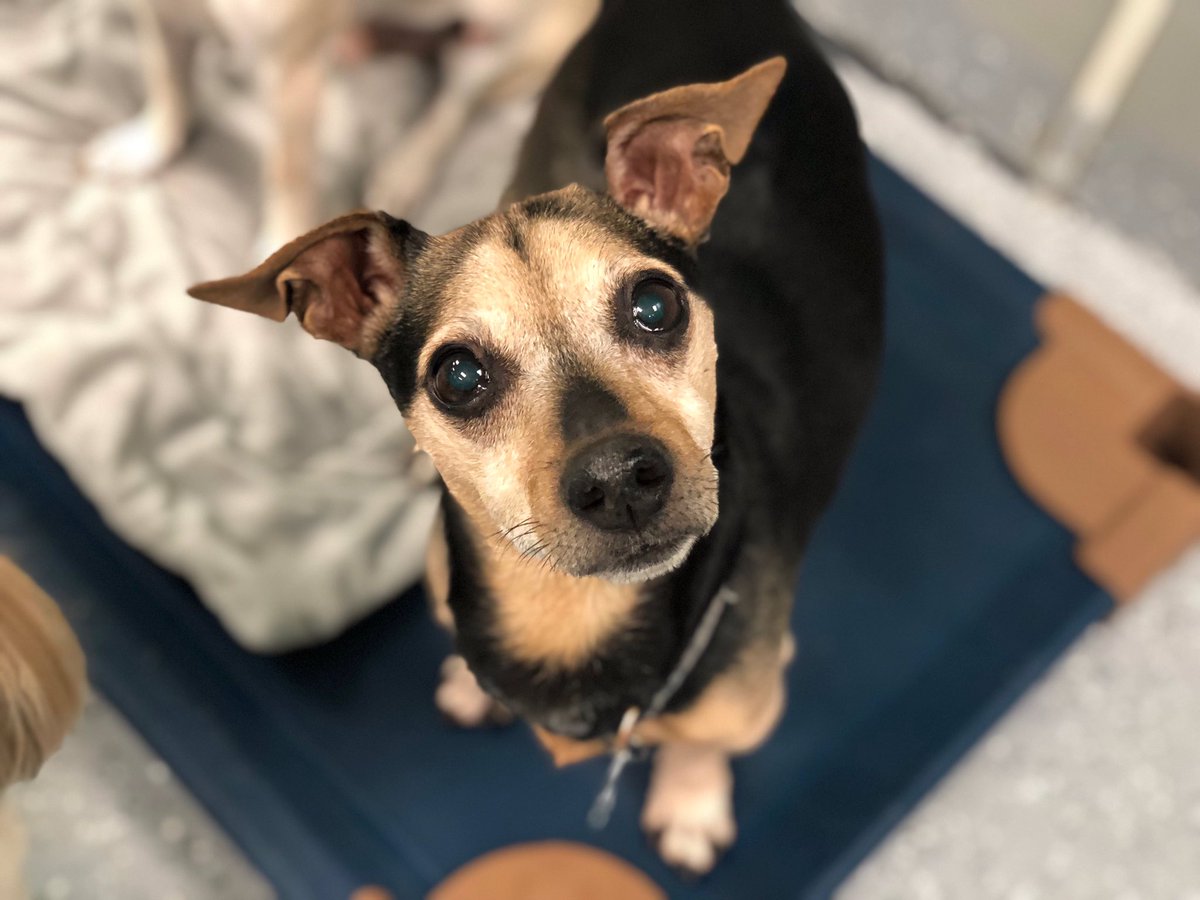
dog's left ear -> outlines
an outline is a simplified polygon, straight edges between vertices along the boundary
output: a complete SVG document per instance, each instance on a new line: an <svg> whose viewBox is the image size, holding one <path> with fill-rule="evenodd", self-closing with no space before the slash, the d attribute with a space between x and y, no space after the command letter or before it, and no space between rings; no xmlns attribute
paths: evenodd
<svg viewBox="0 0 1200 900"><path fill-rule="evenodd" d="M429 237L406 223L379 212L358 212L341 216L288 243L255 268L243 275L194 285L187 292L195 298L281 321L293 312L305 330L317 338L333 341L369 360L375 353L381 332L387 327L406 287L409 260L422 248Z"/></svg>
<svg viewBox="0 0 1200 900"><path fill-rule="evenodd" d="M609 192L624 208L657 229L674 236L693 248L705 238L718 204L728 189L730 166L742 160L754 132L787 68L784 57L774 57L725 82L687 85L663 91L627 105L606 117L607 151L605 168Z"/></svg>

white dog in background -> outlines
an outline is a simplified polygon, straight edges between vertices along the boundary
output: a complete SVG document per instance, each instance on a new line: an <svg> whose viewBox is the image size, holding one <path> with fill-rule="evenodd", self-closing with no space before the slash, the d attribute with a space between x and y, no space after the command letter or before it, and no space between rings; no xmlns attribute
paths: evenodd
<svg viewBox="0 0 1200 900"><path fill-rule="evenodd" d="M430 188L446 155L471 117L483 105L538 93L594 15L600 0L130 0L135 10L146 90L146 106L135 118L99 135L85 150L85 166L95 173L123 177L147 175L169 163L184 147L192 121L191 63L198 38L214 28L252 55L258 89L271 123L263 156L263 203L260 244L271 251L312 227L319 218L315 171L319 102L336 47L405 47L405 41L395 39L399 29L408 30L410 48L436 54L439 72L436 95L399 145L387 152L367 180L365 201L400 217ZM392 40L372 41L368 29L381 23L391 27Z"/></svg>

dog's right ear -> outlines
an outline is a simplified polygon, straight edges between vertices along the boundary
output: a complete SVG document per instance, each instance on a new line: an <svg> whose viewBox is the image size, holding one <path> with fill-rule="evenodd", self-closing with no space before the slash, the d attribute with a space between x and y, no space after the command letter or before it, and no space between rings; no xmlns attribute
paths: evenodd
<svg viewBox="0 0 1200 900"><path fill-rule="evenodd" d="M375 354L381 334L391 322L407 284L409 262L429 238L426 234L382 212L360 212L343 215L288 243L255 268L243 275L194 285L187 292L195 298L283 321L291 311L312 336L336 342L369 360Z"/></svg>
<svg viewBox="0 0 1200 900"><path fill-rule="evenodd" d="M724 82L693 84L672 88L627 104L604 119L607 136L605 171L610 195L627 210L657 229L695 248L706 236L719 202L729 188L730 167L743 159L757 126L788 67L784 58L777 55Z"/></svg>

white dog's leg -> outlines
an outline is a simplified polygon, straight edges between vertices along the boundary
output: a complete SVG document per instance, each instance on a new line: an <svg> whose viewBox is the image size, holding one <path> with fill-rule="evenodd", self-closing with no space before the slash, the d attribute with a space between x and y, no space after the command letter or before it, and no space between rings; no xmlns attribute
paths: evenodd
<svg viewBox="0 0 1200 900"><path fill-rule="evenodd" d="M12 806L11 800L7 801L0 795L0 898L7 900L21 900L26 897L24 882L24 862L27 850L27 840L23 826Z"/></svg>
<svg viewBox="0 0 1200 900"><path fill-rule="evenodd" d="M657 751L650 785L642 814L642 827L652 837L657 835L658 852L668 864L696 874L703 874L712 869L721 851L732 843L737 833L732 807L733 780L727 755L719 749L691 744L666 744Z"/></svg>
<svg viewBox="0 0 1200 900"><path fill-rule="evenodd" d="M408 130L399 144L384 156L371 175L365 190L367 205L396 216L408 215L416 203L423 199L432 187L448 154L482 100L506 69L507 58L502 48L490 45L465 45L446 51L443 67L443 79L429 107Z"/></svg>
<svg viewBox="0 0 1200 900"><path fill-rule="evenodd" d="M259 69L260 92L270 115L269 131L263 153L263 209L258 250L261 258L315 226L319 217L316 163L317 125L320 101L328 75L328 46L323 42L287 58L265 56Z"/></svg>
<svg viewBox="0 0 1200 900"><path fill-rule="evenodd" d="M111 176L140 177L151 173L170 162L184 146L191 123L191 68L198 31L197 23L174 18L152 0L136 0L133 5L136 16L141 66L146 92L146 101L142 111L134 118L100 134L84 149L84 164L91 171Z"/></svg>
<svg viewBox="0 0 1200 900"><path fill-rule="evenodd" d="M461 656L452 653L443 662L441 673L442 678L435 694L435 702L439 710L457 725L468 728L508 722L511 717L507 710L482 689Z"/></svg>

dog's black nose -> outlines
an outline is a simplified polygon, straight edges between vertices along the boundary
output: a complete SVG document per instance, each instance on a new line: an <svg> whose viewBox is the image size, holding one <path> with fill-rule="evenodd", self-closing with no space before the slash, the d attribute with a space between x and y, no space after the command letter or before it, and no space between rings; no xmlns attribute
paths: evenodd
<svg viewBox="0 0 1200 900"><path fill-rule="evenodd" d="M582 450L568 462L562 478L562 489L566 504L577 516L599 529L607 531L631 531L643 528L664 507L673 479L673 470L665 449L656 441L646 436L622 435L605 439Z"/></svg>

